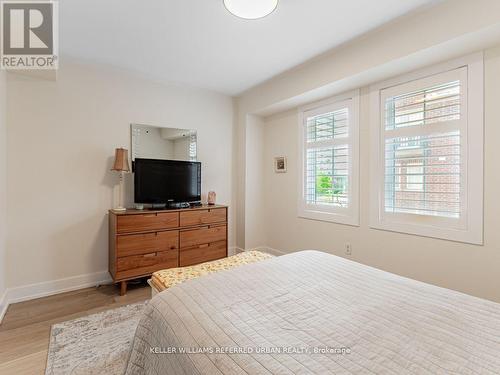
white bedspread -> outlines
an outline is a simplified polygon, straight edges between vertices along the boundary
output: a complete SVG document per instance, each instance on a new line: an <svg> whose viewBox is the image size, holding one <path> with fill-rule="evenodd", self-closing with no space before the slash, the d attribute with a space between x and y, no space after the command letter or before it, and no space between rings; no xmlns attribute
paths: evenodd
<svg viewBox="0 0 500 375"><path fill-rule="evenodd" d="M500 304L491 302L405 278L317 251L303 251L192 280L162 292L149 303L138 327L127 369L127 374L395 374L500 374ZM180 354L185 349L190 354Z"/></svg>

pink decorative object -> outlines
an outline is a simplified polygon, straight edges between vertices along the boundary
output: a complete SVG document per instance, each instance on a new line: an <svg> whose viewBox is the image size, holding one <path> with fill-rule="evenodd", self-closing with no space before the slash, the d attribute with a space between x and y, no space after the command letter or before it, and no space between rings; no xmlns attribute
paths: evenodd
<svg viewBox="0 0 500 375"><path fill-rule="evenodd" d="M208 194L208 204L211 205L215 205L216 199L216 193L214 191L210 191Z"/></svg>

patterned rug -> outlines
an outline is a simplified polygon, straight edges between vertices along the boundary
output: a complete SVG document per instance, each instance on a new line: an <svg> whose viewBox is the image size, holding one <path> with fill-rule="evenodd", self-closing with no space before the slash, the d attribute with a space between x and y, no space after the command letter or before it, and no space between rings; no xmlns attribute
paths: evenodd
<svg viewBox="0 0 500 375"><path fill-rule="evenodd" d="M147 302L122 307L53 325L51 332L47 363L46 375L84 375L104 374L108 375L123 374L128 357L132 340L143 309Z"/></svg>

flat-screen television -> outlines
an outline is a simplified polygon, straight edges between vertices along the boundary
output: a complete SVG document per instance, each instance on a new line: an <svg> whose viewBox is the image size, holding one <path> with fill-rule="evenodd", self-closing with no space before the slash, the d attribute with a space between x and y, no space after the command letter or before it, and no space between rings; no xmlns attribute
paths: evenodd
<svg viewBox="0 0 500 375"><path fill-rule="evenodd" d="M199 162L168 160L146 159L136 158L134 164L134 172L135 202L149 204L168 204L173 203L196 202L201 201L201 163Z"/></svg>

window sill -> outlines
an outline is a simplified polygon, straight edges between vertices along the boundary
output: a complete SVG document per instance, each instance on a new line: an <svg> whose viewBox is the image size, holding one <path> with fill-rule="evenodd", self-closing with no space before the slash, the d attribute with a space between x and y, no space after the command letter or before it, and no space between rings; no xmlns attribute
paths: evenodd
<svg viewBox="0 0 500 375"><path fill-rule="evenodd" d="M399 233L409 235L413 235L450 241L483 246L483 235L482 231L478 229L474 230L448 228L436 226L429 226L405 223L397 222L370 222L370 228L375 229Z"/></svg>
<svg viewBox="0 0 500 375"><path fill-rule="evenodd" d="M344 214L332 212L328 212L312 210L306 209L308 210L299 210L298 216L299 218L313 220L327 222L345 225L355 226L359 227L359 218Z"/></svg>

